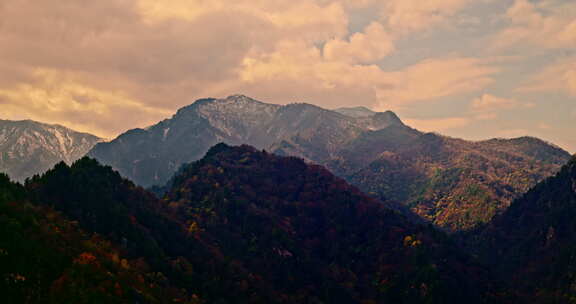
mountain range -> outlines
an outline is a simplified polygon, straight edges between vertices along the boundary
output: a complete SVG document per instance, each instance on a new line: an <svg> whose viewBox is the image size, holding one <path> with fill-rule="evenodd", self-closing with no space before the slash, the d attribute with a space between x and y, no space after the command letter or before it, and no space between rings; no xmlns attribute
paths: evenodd
<svg viewBox="0 0 576 304"><path fill-rule="evenodd" d="M58 162L63 161L70 163L84 156L94 145L103 140L91 134L77 132L59 125L53 125L41 123L29 120L19 121L14 121L0 120L0 171L8 174L16 180L21 181L36 174L42 173L54 166Z"/></svg>
<svg viewBox="0 0 576 304"><path fill-rule="evenodd" d="M222 142L233 145L247 144L280 155L300 157L311 163L320 164L372 196L383 201L395 201L409 208L420 216L449 231L469 230L488 221L507 207L511 201L545 178L555 173L570 157L569 153L555 146L535 138L526 137L509 140L501 139L473 142L418 131L404 124L396 114L390 111L378 113L362 107L330 110L303 103L280 105L263 103L242 95L235 95L222 99L201 99L181 109L172 117L147 128L130 130L110 142L98 144L87 154L105 164L110 165L124 176L143 186L164 185L183 164L200 159L213 145Z"/></svg>

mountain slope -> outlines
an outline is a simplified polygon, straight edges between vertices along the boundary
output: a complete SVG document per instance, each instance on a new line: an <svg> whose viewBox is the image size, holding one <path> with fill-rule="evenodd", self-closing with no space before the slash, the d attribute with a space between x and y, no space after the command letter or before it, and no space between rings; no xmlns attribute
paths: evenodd
<svg viewBox="0 0 576 304"><path fill-rule="evenodd" d="M46 171L60 161L64 161L70 163L85 155L95 144L101 141L99 137L84 133L80 133L58 125L49 125L28 120L26 121L12 121L0 120L0 172L5 172L15 179L21 181L28 177Z"/></svg>
<svg viewBox="0 0 576 304"><path fill-rule="evenodd" d="M493 221L481 234L479 239L481 256L497 270L503 281L509 282L510 288L528 303L575 303L576 281L576 225L574 219L576 215L576 156L557 174L543 181L513 203L507 211Z"/></svg>

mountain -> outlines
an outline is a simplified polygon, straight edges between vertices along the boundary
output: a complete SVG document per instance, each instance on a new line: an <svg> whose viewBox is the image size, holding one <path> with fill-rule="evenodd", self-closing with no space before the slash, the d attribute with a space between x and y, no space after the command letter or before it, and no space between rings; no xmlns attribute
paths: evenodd
<svg viewBox="0 0 576 304"><path fill-rule="evenodd" d="M220 142L234 145L247 144L279 155L300 157L309 162L323 165L367 193L384 201L397 201L438 226L451 231L468 230L488 221L507 207L512 200L543 179L555 173L570 157L569 153L536 138L500 139L478 142L472 142L419 131L405 125L394 112L375 113L363 108L346 108L333 111L302 103L281 106L259 102L241 94L222 99L202 99L178 111L173 117L148 128L130 130L109 143L99 143L87 154L116 169L123 175L146 187L165 184L183 164L200 159L210 147Z"/></svg>
<svg viewBox="0 0 576 304"><path fill-rule="evenodd" d="M214 145L220 142L234 145L248 144L261 149L290 150L290 154L319 162L330 159L341 145L369 129L377 129L402 122L395 116L389 113L378 113L371 117L355 118L307 104L292 104L284 106L263 103L241 95L237 95L222 99L202 99L189 106L182 108L172 117L146 129L136 129L128 131L111 142L98 144L89 152L89 156L93 157L105 164L111 165L123 175L144 186L159 185L165 184L182 164L199 159Z"/></svg>
<svg viewBox="0 0 576 304"><path fill-rule="evenodd" d="M509 208L482 230L476 244L480 248L479 253L497 272L503 282L507 282L514 294L524 300L525 303L574 303L574 295L576 291L576 223L574 219L576 215L576 155L559 173L538 184L519 199L515 200Z"/></svg>
<svg viewBox="0 0 576 304"><path fill-rule="evenodd" d="M94 145L102 140L95 136L84 133L80 133L58 125L50 125L28 120L22 121L14 121L0 120L0 172L5 172L13 178L20 181L35 174L42 173L61 161L70 163L85 155Z"/></svg>
<svg viewBox="0 0 576 304"><path fill-rule="evenodd" d="M132 292L122 294L135 297L139 303L172 302L197 303L460 303L464 301L475 303L491 300L494 294L488 271L459 250L445 235L431 227L415 224L349 185L320 166L307 164L299 158L277 156L246 146L234 147L221 144L211 148L203 159L184 166L171 182L167 194L160 200L93 159L84 158L69 166L62 162L46 173L28 180L24 190L35 207L57 210L73 227L101 237L113 248L119 248L122 256L118 264L105 257L101 265L119 265L135 276L133 283L118 283ZM76 287L64 285L60 290L65 294ZM152 291L141 290L138 284L144 282ZM87 247L99 249L102 245L85 243ZM154 298L159 288L163 297ZM21 265L13 270L18 271L25 266Z"/></svg>

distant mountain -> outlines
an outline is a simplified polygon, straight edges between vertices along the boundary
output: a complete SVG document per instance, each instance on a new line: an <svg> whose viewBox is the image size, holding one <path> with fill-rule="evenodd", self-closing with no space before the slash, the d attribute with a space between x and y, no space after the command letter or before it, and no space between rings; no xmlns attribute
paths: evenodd
<svg viewBox="0 0 576 304"><path fill-rule="evenodd" d="M316 162L327 160L334 156L339 147L368 129L379 129L390 125L403 123L392 113L378 113L371 117L355 118L307 104L292 104L284 106L263 103L241 95L237 95L222 99L203 99L181 109L172 117L146 129L136 129L126 132L111 142L98 144L88 154L104 163L112 166L125 176L144 186L161 185L167 182L182 164L199 159L207 152L210 147L220 142L234 145L247 144L263 149L279 150L283 148L291 153Z"/></svg>
<svg viewBox="0 0 576 304"><path fill-rule="evenodd" d="M80 278L79 285L60 285L61 296L74 293L79 287L85 303L98 303L97 295L111 291L119 297L132 297L133 301L114 301L120 303L164 303L168 302L199 303L456 303L482 303L493 298L489 272L457 249L447 236L429 226L415 224L349 185L320 166L307 164L299 158L277 156L246 146L234 147L221 144L211 148L203 159L185 166L172 181L167 195L160 200L123 178L119 174L89 158L83 158L71 166L61 163L45 174L29 180L24 189L37 208L53 208L67 218L68 225L92 233L100 239L99 243L86 242L80 237L76 245L68 243L66 248L83 245L89 250L99 250L108 246L121 249L123 257L81 255L80 264L85 257L106 272L110 266L131 273L120 277L132 281L119 282L120 287L103 288L90 292L93 286L102 286L108 277L82 272L74 272L58 282L68 283L72 278ZM28 269L27 265L19 264L10 269L13 273ZM59 228L66 238L73 236L68 228ZM55 265L47 272L56 274L60 266ZM43 252L47 255L53 252L49 246ZM49 298L55 302L61 302L57 296ZM7 227L20 227L9 222ZM164 293L154 293L159 287Z"/></svg>
<svg viewBox="0 0 576 304"><path fill-rule="evenodd" d="M573 303L576 290L576 220L576 155L558 174L543 181L514 202L506 211L487 226L481 233L476 245L480 247L480 254L498 274L503 282L507 282L512 293L528 303Z"/></svg>
<svg viewBox="0 0 576 304"><path fill-rule="evenodd" d="M41 173L52 167L58 162L63 161L70 163L85 155L95 144L101 141L101 139L93 135L77 132L59 125L50 125L28 120L22 121L12 121L0 120L0 172L4 172L8 174L13 178L20 181L35 174Z"/></svg>
<svg viewBox="0 0 576 304"><path fill-rule="evenodd" d="M521 138L510 140L498 139L480 142L471 142L418 131L407 126L392 111L377 113L364 108L346 108L333 111L302 103L283 106L263 103L242 95L236 95L223 99L203 99L181 109L172 117L146 129L137 129L126 132L111 142L98 144L90 151L89 155L113 167L125 176L146 187L165 184L182 164L200 159L210 147L220 142L234 145L247 144L279 155L300 157L310 162L323 165L366 192L385 201L394 200L404 204L423 217L448 230L466 230L487 221L507 207L511 200L524 192L541 180L555 173L570 157L569 153L535 138Z"/></svg>

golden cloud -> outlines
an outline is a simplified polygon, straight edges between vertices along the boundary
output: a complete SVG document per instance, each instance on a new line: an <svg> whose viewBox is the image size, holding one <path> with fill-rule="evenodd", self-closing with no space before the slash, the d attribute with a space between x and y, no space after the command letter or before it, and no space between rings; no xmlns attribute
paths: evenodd
<svg viewBox="0 0 576 304"><path fill-rule="evenodd" d="M22 83L10 89L0 89L0 98L2 102L2 110L3 118L10 119L31 119L49 123L62 123L77 130L100 135L106 137L110 137L116 134L119 128L124 128L126 123L139 124L142 118L148 119L150 123L167 116L171 113L165 110L151 107L131 99L121 92L103 91L91 87L76 81L74 76L70 73L63 73L52 70L38 69L33 73L34 81L29 83ZM123 117L120 124L118 117Z"/></svg>

